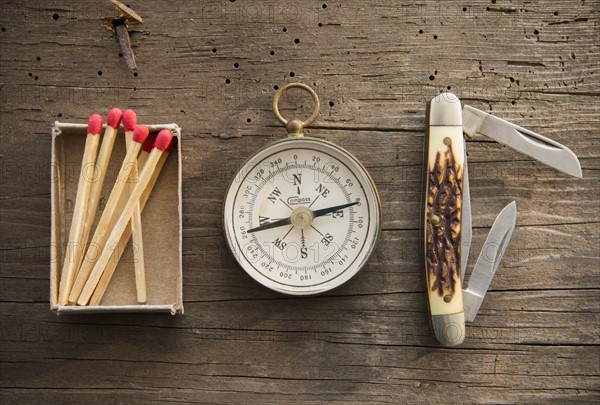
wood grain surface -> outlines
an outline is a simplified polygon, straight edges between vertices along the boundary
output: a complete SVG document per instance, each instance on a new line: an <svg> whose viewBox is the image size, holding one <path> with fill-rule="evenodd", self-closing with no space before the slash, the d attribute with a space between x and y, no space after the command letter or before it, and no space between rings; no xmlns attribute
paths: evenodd
<svg viewBox="0 0 600 405"><path fill-rule="evenodd" d="M48 1L0 3L1 192L0 377L2 403L253 403L262 404L301 403L593 403L600 400L600 223L600 1L432 1L409 3L386 1L128 1L145 22L130 29L139 72L129 72L114 34L102 27L99 18L117 14L106 2ZM140 123L177 123L182 127L185 315L111 315L58 317L49 310L50 168L50 127L53 121L84 122L92 112L106 113L113 106L136 109ZM380 190L383 206L383 230L377 250L366 267L352 281L326 294L309 298L286 297L265 289L247 276L228 252L221 227L221 203L230 178L249 153L285 135L270 109L275 88L296 80L314 87L322 100L322 113L308 134L333 141L353 152L367 167ZM571 178L481 136L467 142L474 226L474 260L497 213L510 201L517 200L518 220L513 240L474 324L467 325L467 339L458 349L438 348L428 323L422 260L419 256L422 152L426 101L447 88L467 103L553 138L572 149L581 160L584 179ZM311 100L298 92L283 99L283 115L309 116Z"/></svg>

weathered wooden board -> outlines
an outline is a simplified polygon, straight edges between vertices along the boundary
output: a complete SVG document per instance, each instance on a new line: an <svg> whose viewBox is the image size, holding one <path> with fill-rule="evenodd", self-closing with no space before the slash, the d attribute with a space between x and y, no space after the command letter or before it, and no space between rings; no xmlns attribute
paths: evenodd
<svg viewBox="0 0 600 405"><path fill-rule="evenodd" d="M595 402L600 400L600 188L600 1L423 1L419 3L340 1L232 1L128 2L145 20L131 36L139 67L137 76L128 71L113 34L103 28L97 20L114 12L106 2L51 1L43 2L4 1L0 6L0 118L2 125L0 161L0 265L1 403L178 402L227 403L346 403ZM109 315L58 318L48 309L50 126L53 121L82 122L93 112L105 113L110 107L135 108L142 122L176 122L183 128L184 224L184 317ZM341 144L365 163L379 188L383 204L383 230L379 246L366 268L343 287L314 298L288 298L266 290L246 276L227 251L221 228L222 199L231 176L249 153L285 134L270 110L275 89L295 80L314 86L322 100L322 114L309 133ZM572 179L480 136L468 142L474 229L474 259L496 214L508 201L517 200L519 216L514 238L475 323L468 326L466 343L458 349L437 348L428 325L419 248L422 151L426 100L448 88L464 101L551 137L571 148L581 158L584 180ZM308 115L311 101L297 93L284 100L285 114Z"/></svg>

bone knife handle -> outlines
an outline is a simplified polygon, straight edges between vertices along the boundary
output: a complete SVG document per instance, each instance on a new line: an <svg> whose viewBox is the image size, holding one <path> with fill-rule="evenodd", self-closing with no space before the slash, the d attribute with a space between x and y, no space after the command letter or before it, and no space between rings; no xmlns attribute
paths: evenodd
<svg viewBox="0 0 600 405"><path fill-rule="evenodd" d="M461 273L461 235L463 192L464 142L462 127L462 115L460 101L456 96L450 93L442 93L431 100L429 112L429 124L425 148L426 163L424 247L428 303L432 324L436 339L444 346L453 346L462 343L465 333L465 327Z"/></svg>

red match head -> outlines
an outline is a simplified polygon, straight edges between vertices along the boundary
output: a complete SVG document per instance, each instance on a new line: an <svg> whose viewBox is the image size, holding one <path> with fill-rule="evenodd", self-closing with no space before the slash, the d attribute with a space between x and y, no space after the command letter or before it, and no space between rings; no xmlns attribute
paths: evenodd
<svg viewBox="0 0 600 405"><path fill-rule="evenodd" d="M154 145L154 143L156 139L156 135L154 134L149 134L145 141L143 145L143 151L150 153Z"/></svg>
<svg viewBox="0 0 600 405"><path fill-rule="evenodd" d="M170 130L164 129L159 132L159 133L154 144L154 147L162 151L165 151L171 142L173 137L172 133Z"/></svg>
<svg viewBox="0 0 600 405"><path fill-rule="evenodd" d="M133 132L132 140L135 142L140 143L145 143L143 142L147 139L149 132L149 130L147 126L143 125L138 125Z"/></svg>
<svg viewBox="0 0 600 405"><path fill-rule="evenodd" d="M133 110L129 109L123 112L123 124L126 132L127 131L134 131L136 127L137 123L137 118L136 114Z"/></svg>
<svg viewBox="0 0 600 405"><path fill-rule="evenodd" d="M102 129L103 119L101 115L97 114L94 114L89 117L88 122L88 134L99 135Z"/></svg>
<svg viewBox="0 0 600 405"><path fill-rule="evenodd" d="M121 120L123 116L123 112L118 108L114 108L110 110L108 114L107 121L108 126L112 127L112 128L116 129L120 126Z"/></svg>

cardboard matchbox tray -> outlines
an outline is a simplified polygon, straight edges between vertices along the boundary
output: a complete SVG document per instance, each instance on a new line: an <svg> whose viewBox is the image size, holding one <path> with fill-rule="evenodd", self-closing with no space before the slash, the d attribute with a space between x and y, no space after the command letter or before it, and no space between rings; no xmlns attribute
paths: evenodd
<svg viewBox="0 0 600 405"><path fill-rule="evenodd" d="M132 246L130 239L100 304L96 306L62 306L58 304L58 289L71 222L87 132L87 125L55 122L51 132L52 139L51 174L51 246L50 295L51 309L60 314L72 314L118 312L167 312L173 314L183 313L182 291L182 220L181 171L181 130L176 124L148 125L152 134L164 129L169 129L177 139L177 145L170 153L142 214L142 223L147 292L147 303L137 304ZM126 152L124 129L120 127L102 188L101 197L90 236L90 242L105 204L108 199Z"/></svg>

